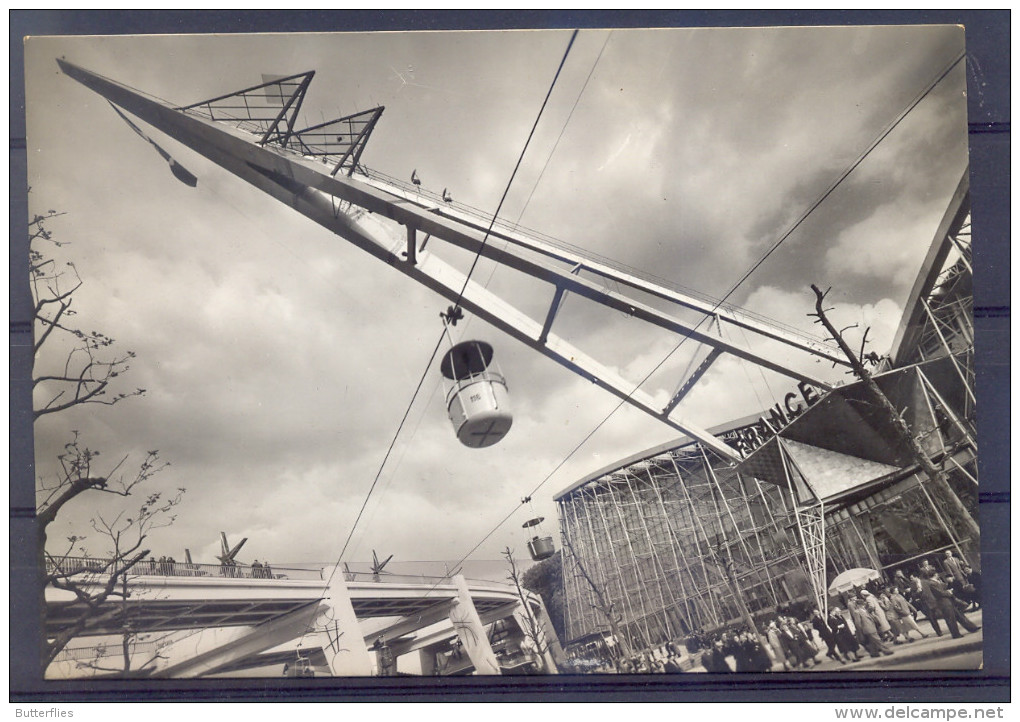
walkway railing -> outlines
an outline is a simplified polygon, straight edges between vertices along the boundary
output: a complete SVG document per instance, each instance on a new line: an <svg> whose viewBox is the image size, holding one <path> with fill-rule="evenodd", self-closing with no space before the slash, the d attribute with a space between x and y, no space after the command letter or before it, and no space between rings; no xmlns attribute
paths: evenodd
<svg viewBox="0 0 1020 722"><path fill-rule="evenodd" d="M318 568L280 568L263 565L256 566L239 564L231 565L198 564L174 561L152 559L136 563L127 574L132 577L147 576L178 577L209 577L250 579L322 580L322 570ZM106 576L120 570L123 565L123 561L88 557L65 557L48 561L46 573L77 577L94 576Z"/></svg>
<svg viewBox="0 0 1020 722"><path fill-rule="evenodd" d="M165 577L251 579L278 579L312 581L326 580L323 569L319 564L303 568L264 565L256 566L241 564L229 565L201 564L164 560L145 560L133 566L128 573L128 577L160 576ZM47 574L59 574L79 580L108 576L121 568L122 561L92 557L68 557L47 561ZM377 574L370 571L353 571L348 568L342 572L346 582L372 582L392 584L422 584L433 585L452 584L451 577L437 574L394 574L385 571ZM504 582L479 579L468 579L469 585L504 586Z"/></svg>

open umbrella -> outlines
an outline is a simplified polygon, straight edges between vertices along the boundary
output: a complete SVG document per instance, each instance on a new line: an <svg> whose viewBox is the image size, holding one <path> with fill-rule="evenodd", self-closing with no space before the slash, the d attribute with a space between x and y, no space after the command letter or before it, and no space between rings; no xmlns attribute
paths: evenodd
<svg viewBox="0 0 1020 722"><path fill-rule="evenodd" d="M876 570L868 568L855 568L843 572L838 575L829 586L829 593L835 595L862 586L872 579L881 579L881 574Z"/></svg>

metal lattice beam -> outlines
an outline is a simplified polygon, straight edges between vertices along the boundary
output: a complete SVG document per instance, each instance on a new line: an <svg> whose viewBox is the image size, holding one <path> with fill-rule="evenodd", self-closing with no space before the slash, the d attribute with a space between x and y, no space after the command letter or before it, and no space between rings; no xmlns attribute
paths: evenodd
<svg viewBox="0 0 1020 722"><path fill-rule="evenodd" d="M692 421L657 407L652 398L634 385L548 331L556 312L551 307L544 323L533 320L480 285L474 284L431 252L408 253L405 259L394 253L388 240L376 237L356 219L361 209L405 226L411 239L419 230L454 247L468 250L545 282L655 326L823 389L829 385L788 365L750 351L708 331L579 275L576 271L581 268L687 308L714 313L719 319L836 363L845 363L833 349L792 332L659 286L561 248L511 232L484 231L476 219L459 216L456 211L416 201L413 194L378 180L361 180L336 174L343 162L358 163L352 154L346 154L331 171L319 161L291 150L295 119L312 74L284 79L296 85L285 98L281 79L181 109L152 99L61 59L58 65L69 76L354 244L562 365L735 462L740 455ZM212 108L218 103L237 105L240 98L246 105L275 82L280 88L281 108L255 143L217 126ZM508 239L506 249L485 241L489 235ZM565 269L536 259L536 255L571 266ZM349 214L338 210L344 202L358 207ZM368 130L379 117L375 114L363 128ZM208 109L209 118L197 112L198 108ZM322 127L312 127L305 132L318 132ZM364 144L355 144L357 155Z"/></svg>

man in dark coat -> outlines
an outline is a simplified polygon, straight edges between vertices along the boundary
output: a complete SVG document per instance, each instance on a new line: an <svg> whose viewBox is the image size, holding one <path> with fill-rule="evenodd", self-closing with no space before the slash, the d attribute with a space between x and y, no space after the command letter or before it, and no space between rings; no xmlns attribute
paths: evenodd
<svg viewBox="0 0 1020 722"><path fill-rule="evenodd" d="M733 671L727 663L723 649L723 640L717 637L713 642L712 646L702 654L701 662L707 672L714 673L730 673Z"/></svg>
<svg viewBox="0 0 1020 722"><path fill-rule="evenodd" d="M974 601L975 593L975 587L962 577L957 577L953 575L947 575L945 581L947 586L953 593L956 598L962 602L963 609L969 609Z"/></svg>
<svg viewBox="0 0 1020 722"><path fill-rule="evenodd" d="M979 609L981 605L981 573L965 564L963 570L969 584L974 589L971 593L971 610Z"/></svg>
<svg viewBox="0 0 1020 722"><path fill-rule="evenodd" d="M730 647L730 652L734 658L735 662L735 671L741 673L753 671L752 649L748 642L744 633L738 633L731 642Z"/></svg>
<svg viewBox="0 0 1020 722"><path fill-rule="evenodd" d="M762 638L755 636L748 632L746 635L749 649L749 655L751 662L751 670L757 672L767 672L771 671L772 665L772 660L765 648Z"/></svg>
<svg viewBox="0 0 1020 722"><path fill-rule="evenodd" d="M846 618L837 608L833 607L830 611L828 619L828 625L834 634L834 638L838 646L841 653L853 661L858 661L859 657L857 651L860 646L851 631Z"/></svg>
<svg viewBox="0 0 1020 722"><path fill-rule="evenodd" d="M822 614L820 610L815 609L812 614L811 624L818 633L827 646L826 656L843 664L845 663L837 648L835 634Z"/></svg>
<svg viewBox="0 0 1020 722"><path fill-rule="evenodd" d="M932 591L930 581L927 576L919 576L915 574L910 576L914 586L914 604L925 616L931 624L937 636L943 636L938 622L938 609L935 597Z"/></svg>
<svg viewBox="0 0 1020 722"><path fill-rule="evenodd" d="M957 606L956 599L946 583L936 574L929 578L930 588L935 600L939 615L945 620L953 638L959 638L963 636L959 630L960 625L970 632L977 632L980 628L972 623L962 614Z"/></svg>

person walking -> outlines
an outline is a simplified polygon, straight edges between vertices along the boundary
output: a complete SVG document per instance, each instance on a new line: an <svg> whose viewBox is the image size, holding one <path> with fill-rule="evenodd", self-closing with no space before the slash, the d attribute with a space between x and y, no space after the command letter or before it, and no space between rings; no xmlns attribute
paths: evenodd
<svg viewBox="0 0 1020 722"><path fill-rule="evenodd" d="M827 647L826 656L845 665L845 661L839 653L834 632L828 623L827 619L822 615L821 610L816 608L812 614L811 624Z"/></svg>
<svg viewBox="0 0 1020 722"><path fill-rule="evenodd" d="M981 628L975 625L962 614L957 606L957 601L952 592L941 578L936 574L929 579L930 587L940 615L945 620L953 638L959 638L963 636L959 631L960 626L972 633L977 631Z"/></svg>
<svg viewBox="0 0 1020 722"><path fill-rule="evenodd" d="M917 624L915 617L917 610L905 597L898 589L894 588L890 592L889 597L891 605L895 609L898 616L898 620L904 637L909 639L909 630L917 631L922 639L928 637L921 630Z"/></svg>
<svg viewBox="0 0 1020 722"><path fill-rule="evenodd" d="M769 644L775 657L777 663L781 665L785 671L789 671L791 667L781 639L781 633L775 620L771 620L767 628L766 634Z"/></svg>
<svg viewBox="0 0 1020 722"><path fill-rule="evenodd" d="M739 673L754 671L754 662L752 658L752 648L747 639L746 633L740 632L735 637L732 644L732 652L735 662L735 671Z"/></svg>
<svg viewBox="0 0 1020 722"><path fill-rule="evenodd" d="M963 577L962 563L954 555L952 550L946 550L943 561L943 565L946 575L952 575L958 579Z"/></svg>
<svg viewBox="0 0 1020 722"><path fill-rule="evenodd" d="M864 608L870 613L876 623L879 636L886 641L891 641L892 636L891 631L891 627L884 611L875 596L869 590L862 590L861 593Z"/></svg>
<svg viewBox="0 0 1020 722"><path fill-rule="evenodd" d="M885 614L891 629L892 638L895 643L899 643L899 637L903 637L905 642L910 642L911 640L908 634L904 631L904 627L901 623L901 614L897 608L892 604L888 588L881 591L877 598L878 603Z"/></svg>
<svg viewBox="0 0 1020 722"><path fill-rule="evenodd" d="M732 673L732 670L726 660L726 656L723 650L723 640L717 636L713 642L711 647L702 654L701 662L707 672L714 673Z"/></svg>
<svg viewBox="0 0 1020 722"><path fill-rule="evenodd" d="M971 607L968 611L980 609L981 603L981 573L973 569L968 565L964 564L963 569L965 575L968 583L972 589L971 594Z"/></svg>
<svg viewBox="0 0 1020 722"><path fill-rule="evenodd" d="M952 575L947 575L945 581L947 586L953 593L956 598L963 603L963 609L970 609L973 601L975 589L973 585L969 584L965 578Z"/></svg>
<svg viewBox="0 0 1020 722"><path fill-rule="evenodd" d="M853 616L853 620L865 648L874 659L882 655L888 656L893 654L880 638L876 620L863 605L852 598L849 602L849 608Z"/></svg>
<svg viewBox="0 0 1020 722"><path fill-rule="evenodd" d="M938 606L933 591L932 592L930 581L926 575L917 576L916 574L911 576L911 581L915 584L916 594L916 605L925 615L937 636L943 636L938 622Z"/></svg>
<svg viewBox="0 0 1020 722"><path fill-rule="evenodd" d="M903 571L899 569L895 571L892 584L898 590L902 593L905 593L909 588L909 581Z"/></svg>
<svg viewBox="0 0 1020 722"><path fill-rule="evenodd" d="M768 651L768 644L763 637L748 632L747 635L750 648L750 656L752 663L752 671L761 672L771 672L773 663L772 659Z"/></svg>
<svg viewBox="0 0 1020 722"><path fill-rule="evenodd" d="M846 617L837 607L833 607L830 611L828 621L829 626L833 631L835 640L842 654L852 661L858 661L859 659L857 652L860 646L854 636Z"/></svg>
<svg viewBox="0 0 1020 722"><path fill-rule="evenodd" d="M790 617L788 628L793 641L793 645L796 649L796 654L799 661L805 665L810 661L810 668L818 664L816 657L818 652L809 639L808 635L798 620Z"/></svg>

